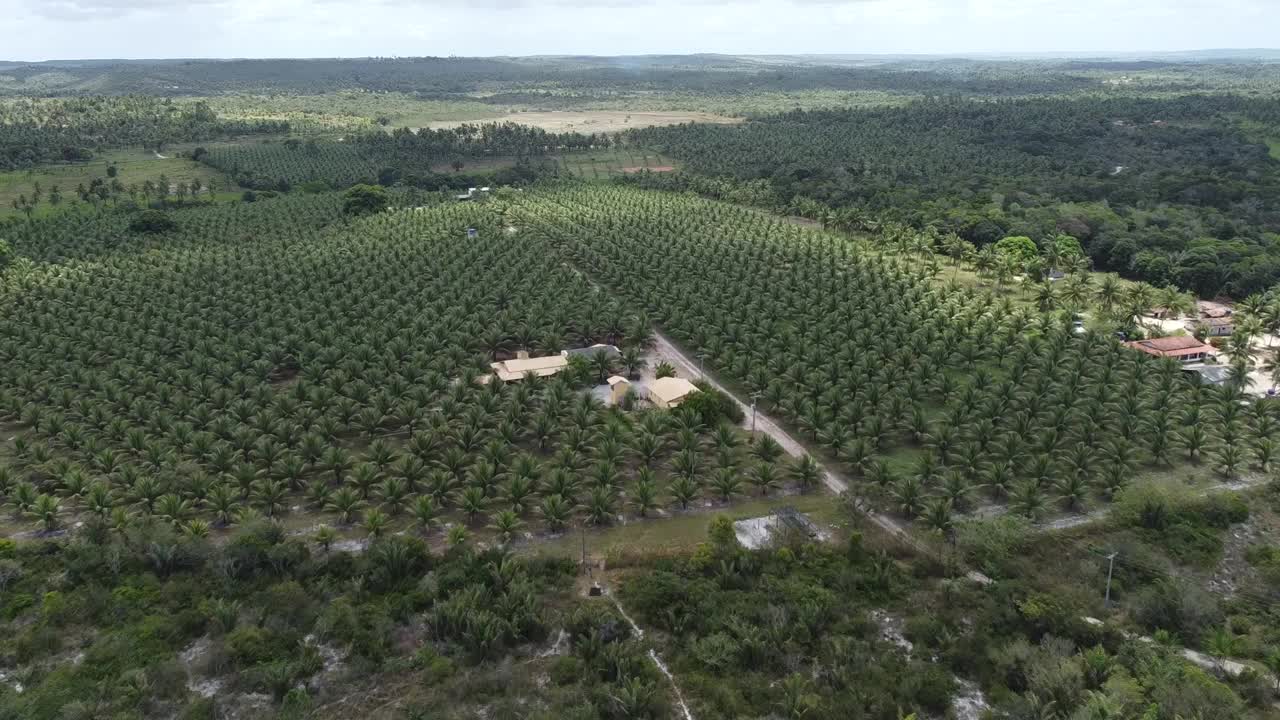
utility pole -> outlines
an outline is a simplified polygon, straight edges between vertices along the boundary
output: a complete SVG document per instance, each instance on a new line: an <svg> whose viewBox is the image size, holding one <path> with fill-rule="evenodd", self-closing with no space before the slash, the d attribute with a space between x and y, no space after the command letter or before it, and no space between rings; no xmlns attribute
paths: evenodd
<svg viewBox="0 0 1280 720"><path fill-rule="evenodd" d="M704 365L705 353L698 353L699 365L699 378L701 379L705 378Z"/></svg>
<svg viewBox="0 0 1280 720"><path fill-rule="evenodd" d="M1110 607L1110 591L1114 565L1114 561L1118 554L1118 552L1114 552L1107 556L1109 563L1104 606L1108 608Z"/></svg>
<svg viewBox="0 0 1280 720"><path fill-rule="evenodd" d="M750 431L753 436L756 430L756 423L757 401L761 394L759 390L755 392L751 393L751 422Z"/></svg>

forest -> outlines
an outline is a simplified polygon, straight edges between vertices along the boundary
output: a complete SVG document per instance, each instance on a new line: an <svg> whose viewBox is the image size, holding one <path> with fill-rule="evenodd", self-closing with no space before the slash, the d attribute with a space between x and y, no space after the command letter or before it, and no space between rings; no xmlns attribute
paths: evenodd
<svg viewBox="0 0 1280 720"><path fill-rule="evenodd" d="M1036 60L693 56L0 63L0 196L13 211L0 217L0 720L240 720L488 718L932 720L1274 720L1280 713L1280 406L1270 390L1280 383L1280 102L1274 62L1183 58ZM1150 356L1133 343L1167 340L1211 352L1207 363ZM1207 333L1210 307L1228 310L1225 335Z"/></svg>
<svg viewBox="0 0 1280 720"><path fill-rule="evenodd" d="M465 124L455 129L399 129L391 133L373 132L342 138L342 142L290 139L273 144L233 145L197 153L194 158L228 174L243 188L288 191L292 186L310 183L339 190L359 183L391 185L398 183L421 188L461 188L482 180L458 175L472 160L500 159L510 166L501 168L492 182L510 186L550 171L535 161L554 153L609 146L609 137L574 133L554 133L509 122L505 123Z"/></svg>
<svg viewBox="0 0 1280 720"><path fill-rule="evenodd" d="M239 121L220 119L204 104L181 105L145 95L113 98L25 99L0 101L0 171L28 168L52 161L88 161L102 148L141 145L159 152L168 144L190 141L201 141L253 134L288 133L288 123L268 121Z"/></svg>
<svg viewBox="0 0 1280 720"><path fill-rule="evenodd" d="M1013 234L1039 240L1064 232L1078 238L1097 266L1156 284L1174 283L1207 298L1221 293L1238 298L1265 290L1280 281L1277 238L1280 233L1280 160L1240 125L1245 120L1273 127L1280 121L1280 103L1232 96L1190 96L1177 99L1061 99L976 103L960 100L926 100L895 108L785 113L737 127L698 125L632 131L631 141L655 147L685 163L685 171L747 183L766 180L771 202L784 207L800 197L879 220L892 220L953 231L981 247Z"/></svg>

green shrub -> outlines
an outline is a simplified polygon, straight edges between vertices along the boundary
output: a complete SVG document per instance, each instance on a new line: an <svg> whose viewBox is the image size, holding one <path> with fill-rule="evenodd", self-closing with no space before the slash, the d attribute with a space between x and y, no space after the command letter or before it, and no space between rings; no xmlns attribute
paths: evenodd
<svg viewBox="0 0 1280 720"><path fill-rule="evenodd" d="M1210 628L1220 625L1222 621L1222 612L1215 597L1194 585L1168 580L1164 580L1143 589L1135 595L1130 605L1134 619L1149 630L1165 630L1186 638L1201 638Z"/></svg>
<svg viewBox="0 0 1280 720"><path fill-rule="evenodd" d="M207 697L199 697L190 702L182 711L179 716L179 720L216 720L217 716L217 707L214 699Z"/></svg>
<svg viewBox="0 0 1280 720"><path fill-rule="evenodd" d="M253 626L239 626L226 635L226 646L230 657L237 666L243 668L282 659L282 654L288 650L280 640L261 628Z"/></svg>
<svg viewBox="0 0 1280 720"><path fill-rule="evenodd" d="M130 223L129 229L134 232L151 234L170 231L177 227L177 223L165 211L154 209L148 209L137 214Z"/></svg>
<svg viewBox="0 0 1280 720"><path fill-rule="evenodd" d="M744 413L740 406L730 397L704 381L699 381L694 384L699 388L700 392L688 396L680 405L676 412L695 415L705 426L713 428L725 421L735 424L741 423L744 418Z"/></svg>
<svg viewBox="0 0 1280 720"><path fill-rule="evenodd" d="M349 188L344 194L343 212L349 215L364 215L378 212L385 209L389 202L386 190L381 186L360 184Z"/></svg>
<svg viewBox="0 0 1280 720"><path fill-rule="evenodd" d="M955 690L955 680L951 672L938 664L916 661L911 663L906 672L899 676L898 692L905 699L933 713L941 715L950 705L952 696Z"/></svg>
<svg viewBox="0 0 1280 720"><path fill-rule="evenodd" d="M1249 516L1249 509L1243 498L1236 492L1210 494L1202 499L1195 510L1210 527L1221 529L1226 529L1232 525L1246 521Z"/></svg>
<svg viewBox="0 0 1280 720"><path fill-rule="evenodd" d="M554 684L564 686L575 684L584 678L586 671L584 663L579 659L571 655L563 655L556 658L549 669L549 677Z"/></svg>
<svg viewBox="0 0 1280 720"><path fill-rule="evenodd" d="M716 633L697 639L692 646L692 653L702 665L712 672L719 674L731 671L738 665L739 644L731 637L723 633Z"/></svg>

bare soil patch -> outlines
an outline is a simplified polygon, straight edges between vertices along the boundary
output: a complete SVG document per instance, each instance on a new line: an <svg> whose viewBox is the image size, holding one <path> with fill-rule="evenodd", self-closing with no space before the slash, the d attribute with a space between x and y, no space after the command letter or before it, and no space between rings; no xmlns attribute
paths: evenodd
<svg viewBox="0 0 1280 720"><path fill-rule="evenodd" d="M743 119L702 112L674 111L652 112L597 111L534 111L508 114L477 122L512 122L536 127L553 132L566 132L573 131L585 133L618 132L628 129L696 122L727 124L741 123ZM434 129L451 128L461 125L462 121L441 121L428 123L427 127Z"/></svg>

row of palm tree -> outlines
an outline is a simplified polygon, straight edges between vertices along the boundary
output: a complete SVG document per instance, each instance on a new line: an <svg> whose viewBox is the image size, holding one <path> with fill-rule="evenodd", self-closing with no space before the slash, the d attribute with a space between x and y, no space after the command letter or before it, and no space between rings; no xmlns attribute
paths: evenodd
<svg viewBox="0 0 1280 720"><path fill-rule="evenodd" d="M721 501L816 483L813 461L781 464L776 443L743 444L735 430L704 427L690 415L607 410L577 390L619 371L634 375L644 368L650 321L597 290L540 243L512 243L492 226L501 220L484 208L451 204L428 213L390 213L352 224L334 210L335 198L300 196L269 203L175 211L182 243L139 237L116 249L105 242L121 229L113 217L36 220L15 240L23 253L64 259L32 286L17 288L9 300L21 311L0 319L0 418L20 426L9 465L0 465L0 501L52 531L75 513L121 526L154 517L201 535L251 516L277 517L303 507L343 525L363 524L372 535L409 522L426 531L453 522L477 529L491 523L503 537L529 522L555 532L576 521L605 523L624 511L643 516L665 506L687 508L704 497ZM595 354L554 379L479 384L490 362L524 350L540 354L598 342L621 345L621 358ZM461 227L494 228L463 243Z"/></svg>
<svg viewBox="0 0 1280 720"><path fill-rule="evenodd" d="M1101 333L1075 334L1063 315L1041 312L995 290L938 278L919 262L910 243L886 256L878 240L864 242L802 229L767 215L696 198L610 187L582 189L523 199L518 208L522 226L625 295L685 346L704 354L707 366L760 396L762 404L840 460L851 474L867 476L870 488L916 516L933 497L962 509L978 489L1031 515L1108 500L1142 472L1166 473L1207 462L1225 477L1271 468L1278 422L1271 402L1243 405L1241 387L1201 387L1187 380L1176 362L1151 360ZM1062 294L1083 293L1099 306L1127 313L1172 293L1104 276L1095 288L1086 274L1067 280Z"/></svg>

